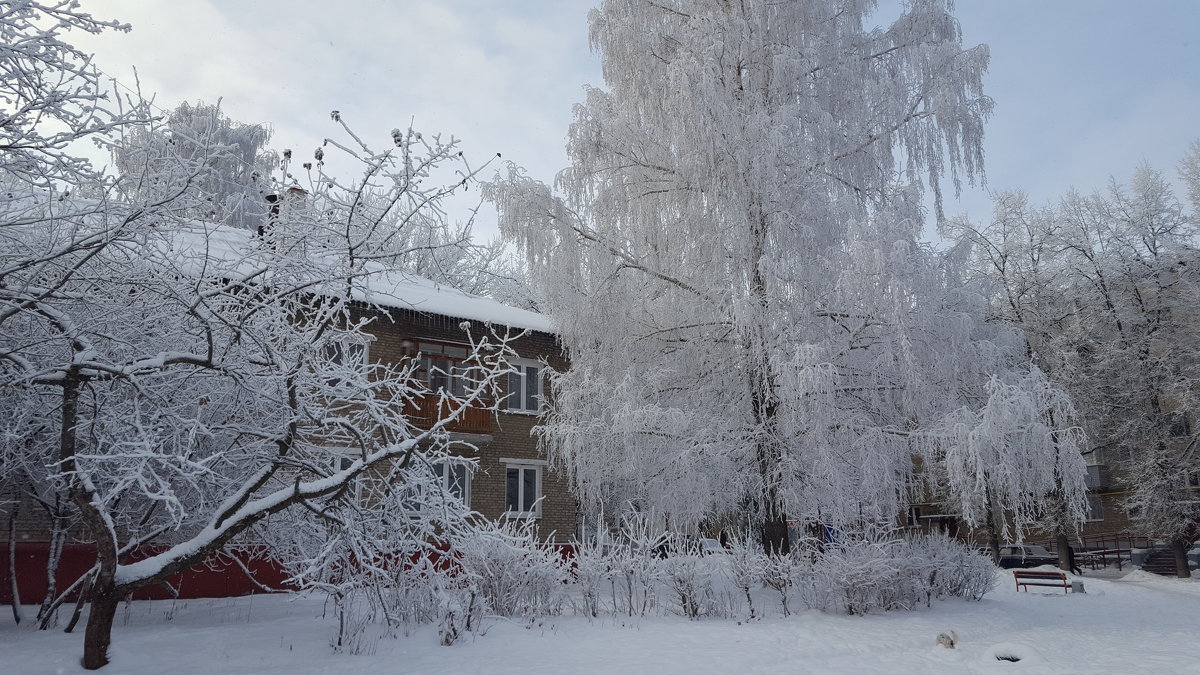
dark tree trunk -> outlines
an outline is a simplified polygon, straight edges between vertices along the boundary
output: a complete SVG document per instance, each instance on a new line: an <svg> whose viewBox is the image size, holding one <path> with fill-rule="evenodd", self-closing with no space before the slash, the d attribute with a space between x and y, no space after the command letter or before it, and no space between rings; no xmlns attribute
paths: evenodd
<svg viewBox="0 0 1200 675"><path fill-rule="evenodd" d="M1056 545L1058 560L1058 567L1068 573L1072 573L1072 563L1071 559L1069 539L1066 533L1059 529L1056 533Z"/></svg>
<svg viewBox="0 0 1200 675"><path fill-rule="evenodd" d="M1178 578L1191 578L1189 562L1187 556L1187 549L1186 542L1180 538L1174 538L1171 543L1172 553L1173 551L1176 570L1176 574Z"/></svg>
<svg viewBox="0 0 1200 675"><path fill-rule="evenodd" d="M112 628L121 598L110 583L102 587L97 585L92 588L89 614L85 630L84 643L83 668L90 670L99 669L108 663L107 651L111 641Z"/></svg>
<svg viewBox="0 0 1200 675"><path fill-rule="evenodd" d="M790 553L790 541L786 514L780 512L778 507L768 503L764 516L761 532L761 542L765 553L772 554L786 555Z"/></svg>
<svg viewBox="0 0 1200 675"><path fill-rule="evenodd" d="M19 506L15 506L10 514L8 526L8 561L12 603L12 611L15 623L20 624L22 619L21 610L21 603L16 571L16 522Z"/></svg>
<svg viewBox="0 0 1200 675"><path fill-rule="evenodd" d="M999 566L1001 557L1000 552L999 529L996 519L996 512L990 488L985 488L985 494L987 502L988 515L987 522L988 542L989 548L994 564Z"/></svg>

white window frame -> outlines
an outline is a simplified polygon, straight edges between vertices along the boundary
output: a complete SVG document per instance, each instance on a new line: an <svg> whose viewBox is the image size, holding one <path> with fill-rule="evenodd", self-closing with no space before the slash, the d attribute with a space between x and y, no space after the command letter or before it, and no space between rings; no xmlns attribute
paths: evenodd
<svg viewBox="0 0 1200 675"><path fill-rule="evenodd" d="M348 336L330 339L323 346L323 354L327 360L336 364L338 363L337 358L343 358L346 353L356 349L361 349L361 358L353 359L365 368L369 363L369 357L371 337L366 335L352 337ZM354 365L348 363L338 365Z"/></svg>
<svg viewBox="0 0 1200 675"><path fill-rule="evenodd" d="M453 466L463 468L463 481L461 499L464 505L469 509L471 506L471 487L473 470L474 466L468 462L462 461L441 461L434 462L435 472L440 474L441 486L444 492L448 494L452 493L451 486L451 472L447 470Z"/></svg>
<svg viewBox="0 0 1200 675"><path fill-rule="evenodd" d="M437 342L415 338L410 338L417 350L418 372L422 374L421 384L428 389L428 393L436 395L443 392L449 396L462 397L476 384L480 374L476 365L471 365L473 358L473 347L469 344L446 342Z"/></svg>
<svg viewBox="0 0 1200 675"><path fill-rule="evenodd" d="M444 468L452 465L464 467L464 481L462 499L466 508L470 509L473 474L476 468L474 464L466 461L457 461L453 456L444 460L430 463L440 483L444 495L450 492L449 473ZM416 488L408 487L405 495L402 499L411 516L416 517L422 512L421 501L416 499L419 495L415 492Z"/></svg>
<svg viewBox="0 0 1200 675"><path fill-rule="evenodd" d="M1102 497L1098 494L1088 494L1087 499L1088 510L1085 522L1099 522L1105 520L1104 506ZM1094 510L1093 505L1097 506Z"/></svg>
<svg viewBox="0 0 1200 675"><path fill-rule="evenodd" d="M542 516L542 503L544 499L543 480L544 469L546 462L539 460L529 460L502 458L501 462L505 465L505 516L511 518L527 518L536 519ZM509 508L508 472L514 470L521 471L517 482L518 492L516 496L516 501L519 510L514 511ZM531 509L526 510L522 507L526 503L524 471L533 471L535 475L535 494Z"/></svg>
<svg viewBox="0 0 1200 675"><path fill-rule="evenodd" d="M322 356L329 364L348 367L366 372L370 362L370 342L374 339L371 335L362 334L351 336L336 336L327 340L322 346ZM334 387L346 384L346 380L334 377L328 380L327 384ZM359 352L359 356L347 360L346 356L354 353Z"/></svg>
<svg viewBox="0 0 1200 675"><path fill-rule="evenodd" d="M334 457L332 463L332 468L335 473L348 469L352 463L361 457L357 455L349 454L344 450L338 449L333 449ZM362 506L362 482L363 474L361 473L352 479L352 487L355 506Z"/></svg>
<svg viewBox="0 0 1200 675"><path fill-rule="evenodd" d="M506 387L504 408L506 412L521 414L540 414L543 409L545 383L544 372L546 365L539 361L528 359L509 359L508 364L515 370L509 372L505 382ZM534 407L528 406L530 397L528 368L537 368L537 393L531 395L535 401ZM514 380L519 383L519 391L513 391Z"/></svg>

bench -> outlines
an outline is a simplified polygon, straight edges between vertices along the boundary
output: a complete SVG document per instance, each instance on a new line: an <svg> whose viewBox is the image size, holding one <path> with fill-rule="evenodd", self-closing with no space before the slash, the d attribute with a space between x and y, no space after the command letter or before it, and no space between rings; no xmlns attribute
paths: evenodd
<svg viewBox="0 0 1200 675"><path fill-rule="evenodd" d="M1023 585L1028 593L1028 586L1062 587L1065 593L1069 591L1070 587L1065 573L1061 572L1028 570L1013 570L1014 579L1019 592Z"/></svg>

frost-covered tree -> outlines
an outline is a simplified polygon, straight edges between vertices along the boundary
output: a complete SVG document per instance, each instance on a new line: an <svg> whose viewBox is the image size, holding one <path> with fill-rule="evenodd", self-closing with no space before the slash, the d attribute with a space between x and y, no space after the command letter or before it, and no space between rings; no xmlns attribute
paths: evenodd
<svg viewBox="0 0 1200 675"><path fill-rule="evenodd" d="M72 221L104 210L113 181L75 151L81 143L107 146L127 126L145 123L150 117L145 105L116 106L89 57L66 41L71 31L129 30L129 25L96 19L80 11L78 2L37 2L24 0L5 4L0 12L0 245L8 252L20 251L16 257L0 260L0 287L6 287L10 276L28 269L32 262L99 249L119 236L119 227L106 232L57 228L57 238L43 240L43 246L31 246L25 235L31 230L50 227L52 220ZM54 432L46 426L44 402L4 398L3 446L0 450L0 494L15 499L13 504L0 504L13 522L19 502L25 499L34 509L43 510L54 525L48 573L52 577L71 510L62 485L37 480L49 459L38 451L45 436ZM47 287L62 279L58 271L45 268ZM84 193L94 198L84 204L71 197ZM33 192L44 196L39 205L28 199ZM12 355L0 356L5 368L13 364ZM137 213L126 211L121 218L136 219ZM14 318L7 312L2 321ZM13 606L19 621L19 606Z"/></svg>
<svg viewBox="0 0 1200 675"><path fill-rule="evenodd" d="M965 408L947 418L947 445L934 473L940 473L951 503L967 524L985 529L994 562L999 562L1001 541L1019 540L1025 532L1044 523L1073 525L1085 519L1087 506L1082 455L1086 440L1069 396L1057 389L1036 366L1022 376L993 377L987 385L987 401L980 410Z"/></svg>
<svg viewBox="0 0 1200 675"><path fill-rule="evenodd" d="M1065 290L1073 300L1060 338L1066 363L1060 377L1086 412L1093 436L1107 461L1124 470L1131 518L1146 532L1169 540L1177 552L1179 575L1189 575L1183 549L1195 538L1200 506L1195 490L1189 489L1188 477L1200 470L1195 412L1200 401L1197 323L1200 319L1200 260L1195 217L1183 210L1165 176L1143 165L1127 187L1113 183L1106 194L1066 196L1060 207L1062 263L1067 272Z"/></svg>
<svg viewBox="0 0 1200 675"><path fill-rule="evenodd" d="M223 223L245 229L254 229L263 223L269 208L267 197L273 193L272 174L279 160L276 154L265 149L271 134L267 125L239 123L229 119L217 105L184 102L161 119L125 130L113 151L116 167L127 179L121 183L124 198L136 201L157 201L172 194L174 209L193 217L211 220L219 217ZM191 184L184 190L182 183Z"/></svg>
<svg viewBox="0 0 1200 675"><path fill-rule="evenodd" d="M409 364L363 364L329 355L366 341L367 317L352 304L371 301L374 281L398 268L387 258L354 261L340 240L287 229L282 219L271 236L177 216L168 204L133 220L93 208L85 219L54 219L55 203L36 193L27 196L28 210L46 214L36 229L12 225L0 256L8 267L0 300L0 348L5 357L1 381L7 405L47 410L37 421L53 428L36 452L43 458L43 482L64 484L99 557L85 582L91 609L85 634L85 666L103 666L117 604L126 594L202 562L213 553L250 541L270 541L270 527L295 509L336 533L332 541L356 540L360 552L424 544L424 534L436 530L436 513L421 510L421 527L387 529L396 538L377 541L376 514L358 507L356 483L370 483L368 503L398 516L406 512L403 481L414 461L424 465L444 458L448 439L441 430L457 413L427 429L418 429L403 415L401 402L426 393ZM509 354L503 336L480 335L476 384L447 409L458 410L488 394L501 373L500 359ZM118 228L121 234L101 247L58 253L53 248L66 232L103 232ZM132 563L127 555L146 542L163 547L151 557ZM321 208L309 220L337 220L339 212ZM311 196L316 204L338 202L319 193ZM5 452L22 452L22 445L9 443Z"/></svg>
<svg viewBox="0 0 1200 675"><path fill-rule="evenodd" d="M607 0L591 16L591 40L601 55L606 88L589 90L568 136L572 166L558 176L559 194L513 170L489 188L501 211L501 229L524 247L546 311L554 317L573 362L552 381L555 404L542 430L552 457L564 464L585 501L608 502L610 514L625 501L685 524L719 512L751 510L768 550L787 550L789 516L840 524L892 519L903 509L912 482L912 436L962 404L949 345L957 327L936 297L945 287L930 254L918 244L923 184L932 188L940 211L940 182L948 174L954 186L981 173L983 123L992 106L980 88L987 48L964 49L947 1L916 0L888 28L869 28L874 1L764 2Z"/></svg>
<svg viewBox="0 0 1200 675"><path fill-rule="evenodd" d="M984 227L957 222L951 229L958 238L974 246L978 274L992 281L994 316L1023 328L1031 354L1055 384L1069 391L1093 443L1084 450L1116 468L1128 492L1126 506L1139 529L1171 541L1180 559L1187 542L1196 535L1197 499L1186 478L1199 470L1194 414L1198 402L1196 322L1200 312L1196 219L1177 200L1169 183L1156 171L1143 165L1128 186L1113 182L1107 191L1088 195L1072 192L1055 205L1033 208L1019 195L999 195L994 220ZM1195 145L1180 167L1189 191L1197 189L1196 157L1200 154ZM1187 574L1186 562L1179 562L1179 573Z"/></svg>
<svg viewBox="0 0 1200 675"><path fill-rule="evenodd" d="M237 161L235 144L202 138L171 156L172 143L154 146L156 162L127 165L124 175L106 176L70 154L67 142L90 136L105 146L117 143L120 126L157 121L104 112L104 99L87 57L59 39L64 30L113 28L78 11L76 3L18 2L0 12L5 95L19 107L3 124L0 206L0 477L21 476L66 495L97 553L97 564L74 585L91 604L84 639L84 667L104 666L117 604L128 594L239 545L286 540L272 535L273 524L319 528L325 539L288 542L298 582L318 585L304 570L334 570L343 554L328 545L350 545L356 567L382 562L369 556L428 546L427 535L461 521L461 504L413 510L413 487L429 481L431 464L445 457L449 440L443 429L462 409L492 391L508 352L506 335L476 334L473 387L444 404L450 417L418 429L403 415L404 400L431 394L412 373L413 364L364 363L340 357L365 340L375 282L405 269L405 258L428 248L392 243L423 240L422 234L403 231L438 224L439 200L472 175L466 168L447 188L433 178L438 168L465 166L453 141L406 144L417 132L393 132L392 148L378 152L347 132L363 163L363 177L344 186L330 179L283 192L260 232L226 225L232 204L207 191L206 171ZM134 562L130 555L144 544L155 544L153 555ZM140 191L153 176L172 189ZM371 200L381 208L357 208ZM206 202L213 212L193 210Z"/></svg>
<svg viewBox="0 0 1200 675"><path fill-rule="evenodd" d="M1024 382L1028 385L1063 366L1056 343L1062 315L1062 296L1057 285L1063 268L1058 264L1060 226L1051 208L1032 208L1023 192L1003 192L994 197L994 216L986 225L976 225L962 218L942 222L942 232L957 240L958 255L964 257L963 284L980 286L986 301L986 320L1015 327L1023 343L1025 358L1037 365ZM1014 532L1019 538L1029 525L1030 508L1040 515L1039 523L1055 536L1062 569L1070 570L1069 538L1077 529L1082 516L1077 506L1079 459L1067 456L1090 451L1074 433L1050 435L1051 444L1032 447L1011 446L1015 454L968 454L975 459L976 474L951 480L948 486L956 504L965 497L990 505L985 509L961 506L970 523L985 526L994 558L999 561L999 540ZM1051 403L1041 411L1041 423L1052 429L1069 429L1075 424L1071 404L1048 389L1037 395L1040 385L1026 391ZM988 465L1010 482L992 489L978 480L988 474ZM1035 465L1030 463L1029 449L1045 451ZM1026 482L1028 478L1049 476L1059 483ZM986 443L999 442L998 450L1006 447L1002 437ZM981 490L961 492L969 484ZM987 409L993 409L991 393ZM956 462L959 469L969 467ZM1010 532L1010 517L1015 527ZM955 451L946 456L955 459Z"/></svg>

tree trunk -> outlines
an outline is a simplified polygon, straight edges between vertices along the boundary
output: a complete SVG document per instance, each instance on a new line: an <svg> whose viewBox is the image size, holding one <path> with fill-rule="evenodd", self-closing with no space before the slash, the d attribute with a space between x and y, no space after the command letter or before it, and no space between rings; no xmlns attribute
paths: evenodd
<svg viewBox="0 0 1200 675"><path fill-rule="evenodd" d="M1057 530L1055 537L1058 560L1058 567L1066 572L1071 573L1072 569L1070 554L1070 548L1069 539L1066 533L1061 530Z"/></svg>
<svg viewBox="0 0 1200 675"><path fill-rule="evenodd" d="M1172 553L1173 551L1176 570L1176 574L1178 578L1190 578L1191 575L1187 552L1186 542L1180 538L1174 538L1171 543Z"/></svg>
<svg viewBox="0 0 1200 675"><path fill-rule="evenodd" d="M1000 560L1001 556L1000 552L999 529L996 520L996 513L990 488L985 488L985 495L987 500L988 516L987 521L988 543L993 562L996 566L1000 566Z"/></svg>
<svg viewBox="0 0 1200 675"><path fill-rule="evenodd" d="M37 618L43 630L49 621L49 615L56 607L58 569L62 555L67 532L65 519L56 514L51 517L53 523L46 572L46 578L47 590L39 610Z"/></svg>
<svg viewBox="0 0 1200 675"><path fill-rule="evenodd" d="M112 628L121 598L112 584L107 584L102 587L99 585L93 586L91 594L90 610L85 630L84 643L83 668L90 670L99 669L108 663L107 651L111 641Z"/></svg>
<svg viewBox="0 0 1200 675"><path fill-rule="evenodd" d="M9 572L11 588L12 610L15 623L20 624L22 619L21 610L21 603L16 571L16 522L19 506L14 506L9 518L8 536Z"/></svg>
<svg viewBox="0 0 1200 675"><path fill-rule="evenodd" d="M989 550L995 565L999 567L1001 559L999 535L993 521L989 524L988 533L988 542Z"/></svg>
<svg viewBox="0 0 1200 675"><path fill-rule="evenodd" d="M781 512L777 505L768 500L765 511L761 532L761 541L764 551L768 554L775 554L786 555L790 553L790 541L786 514Z"/></svg>

